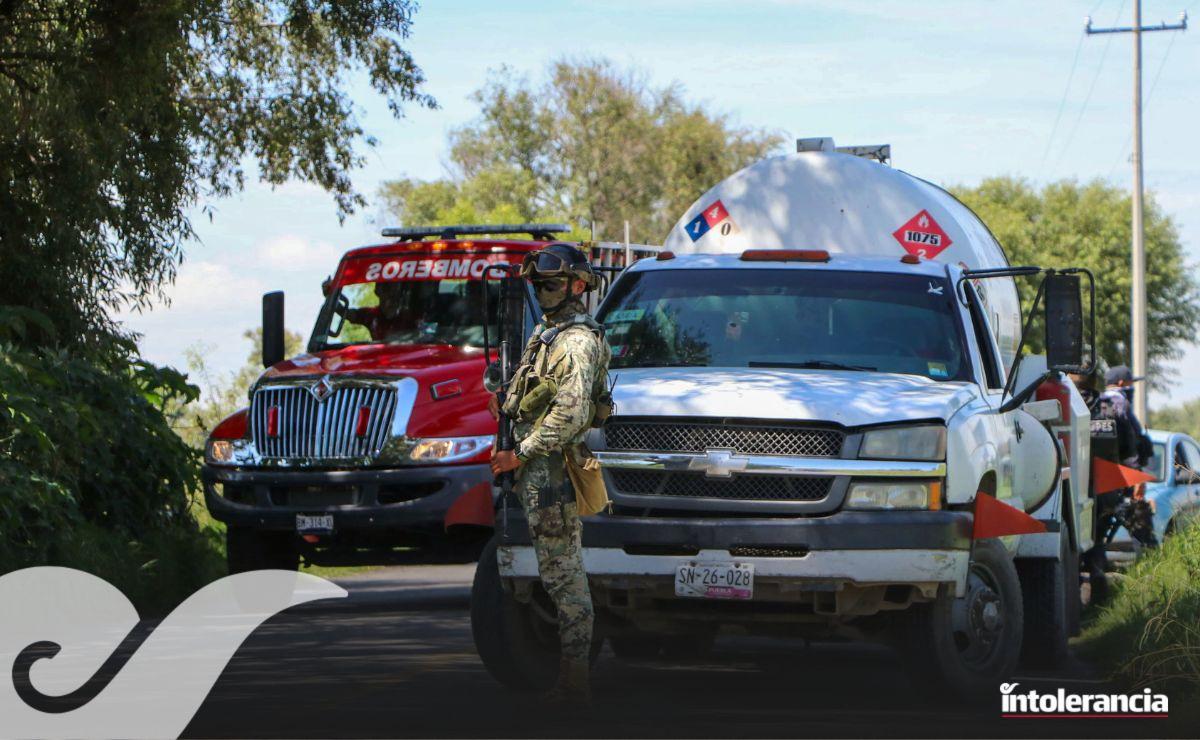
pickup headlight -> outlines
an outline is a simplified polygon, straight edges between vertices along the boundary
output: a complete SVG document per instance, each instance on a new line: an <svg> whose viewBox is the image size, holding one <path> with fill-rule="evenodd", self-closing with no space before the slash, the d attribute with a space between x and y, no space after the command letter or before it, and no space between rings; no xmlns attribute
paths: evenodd
<svg viewBox="0 0 1200 740"><path fill-rule="evenodd" d="M207 463L217 465L225 465L231 463L234 455L234 444L232 440L217 439L217 440L207 440L205 451L205 459Z"/></svg>
<svg viewBox="0 0 1200 740"><path fill-rule="evenodd" d="M935 481L883 481L852 483L846 503L846 508L853 509L882 510L923 510L940 508L940 483Z"/></svg>
<svg viewBox="0 0 1200 740"><path fill-rule="evenodd" d="M864 435L860 453L861 458L934 461L945 459L946 437L946 428L941 425L922 425L916 426L883 428L867 431Z"/></svg>
<svg viewBox="0 0 1200 740"><path fill-rule="evenodd" d="M409 455L410 459L414 462L426 464L457 461L470 458L491 447L493 442L493 435L483 436L447 438L431 438L414 440Z"/></svg>

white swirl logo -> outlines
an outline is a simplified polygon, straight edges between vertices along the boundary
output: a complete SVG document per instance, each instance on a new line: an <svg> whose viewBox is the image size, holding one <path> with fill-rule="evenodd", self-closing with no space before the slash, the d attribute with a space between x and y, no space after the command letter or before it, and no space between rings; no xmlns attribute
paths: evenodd
<svg viewBox="0 0 1200 740"><path fill-rule="evenodd" d="M140 624L136 609L120 591L101 579L81 571L55 567L36 567L0 575L0 666L8 669L0 672L0 735L7 737L107 737L152 738L179 737L242 642L268 618L292 606L318 600L346 597L346 591L333 583L311 575L285 571L260 571L227 577L196 592L158 624Z"/></svg>

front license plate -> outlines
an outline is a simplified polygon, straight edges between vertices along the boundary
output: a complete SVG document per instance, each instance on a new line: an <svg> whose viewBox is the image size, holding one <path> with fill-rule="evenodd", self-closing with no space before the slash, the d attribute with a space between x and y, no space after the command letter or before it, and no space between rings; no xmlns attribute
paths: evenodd
<svg viewBox="0 0 1200 740"><path fill-rule="evenodd" d="M302 534L306 533L329 534L334 531L334 517L332 514L324 515L314 515L296 514L296 531Z"/></svg>
<svg viewBox="0 0 1200 740"><path fill-rule="evenodd" d="M730 562L686 563L677 567L675 582L675 595L681 597L723 599L751 599L753 595L754 567L752 564L738 564Z"/></svg>

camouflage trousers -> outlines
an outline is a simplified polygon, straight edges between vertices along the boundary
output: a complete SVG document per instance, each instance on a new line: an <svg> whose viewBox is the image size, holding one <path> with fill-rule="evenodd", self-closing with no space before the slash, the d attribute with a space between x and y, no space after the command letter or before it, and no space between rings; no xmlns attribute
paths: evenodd
<svg viewBox="0 0 1200 740"><path fill-rule="evenodd" d="M593 604L582 561L581 542L581 525L577 512L574 490L566 474L565 465L561 452L531 458L520 469L515 489L526 515L543 585L557 609L562 657L574 661L587 661L591 646L594 616Z"/></svg>

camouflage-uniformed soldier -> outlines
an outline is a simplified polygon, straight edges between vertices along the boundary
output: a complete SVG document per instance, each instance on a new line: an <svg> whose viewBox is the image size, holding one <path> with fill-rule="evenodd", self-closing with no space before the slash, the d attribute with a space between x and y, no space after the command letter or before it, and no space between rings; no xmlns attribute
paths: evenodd
<svg viewBox="0 0 1200 740"><path fill-rule="evenodd" d="M594 616L592 600L582 562L581 529L575 493L566 468L568 455L578 464L587 451L580 445L596 414L596 405L604 395L610 351L601 326L587 314L581 297L599 283L585 254L570 245L556 243L526 257L520 274L532 282L543 316L525 348L520 365L509 386L504 411L514 421L515 451L496 451L491 464L494 474L516 469L516 492L527 517L542 583L557 608L562 658L558 680L549 697L556 699L588 698L589 661Z"/></svg>

